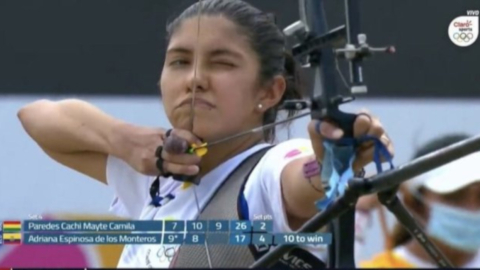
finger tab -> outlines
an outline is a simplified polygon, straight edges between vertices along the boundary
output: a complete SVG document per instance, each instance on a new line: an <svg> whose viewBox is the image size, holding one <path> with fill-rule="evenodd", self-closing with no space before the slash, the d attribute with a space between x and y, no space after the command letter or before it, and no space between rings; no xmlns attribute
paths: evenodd
<svg viewBox="0 0 480 270"><path fill-rule="evenodd" d="M165 141L164 149L168 152L175 154L179 154L184 153L188 150L188 145L187 141L183 139L176 136L169 136Z"/></svg>
<svg viewBox="0 0 480 270"><path fill-rule="evenodd" d="M160 159L157 159L156 164L157 169L159 170L162 175L166 175L166 173L164 167L164 160L162 158L158 158Z"/></svg>
<svg viewBox="0 0 480 270"><path fill-rule="evenodd" d="M161 157L162 152L163 150L163 146L158 146L155 152L155 156L157 157Z"/></svg>

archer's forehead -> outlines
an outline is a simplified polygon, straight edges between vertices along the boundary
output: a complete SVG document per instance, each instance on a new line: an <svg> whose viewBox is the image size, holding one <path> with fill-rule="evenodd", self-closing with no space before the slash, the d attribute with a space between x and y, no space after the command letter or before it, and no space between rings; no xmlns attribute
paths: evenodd
<svg viewBox="0 0 480 270"><path fill-rule="evenodd" d="M192 53L196 48L202 51L224 49L232 50L242 54L247 54L252 52L246 36L240 32L238 27L231 21L222 16L201 16L187 19L181 23L178 29L173 34L167 49L167 51L173 48L183 48Z"/></svg>

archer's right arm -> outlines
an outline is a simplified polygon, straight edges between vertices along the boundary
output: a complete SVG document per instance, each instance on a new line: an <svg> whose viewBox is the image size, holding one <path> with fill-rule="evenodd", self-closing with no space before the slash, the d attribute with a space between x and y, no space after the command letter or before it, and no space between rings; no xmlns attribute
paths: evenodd
<svg viewBox="0 0 480 270"><path fill-rule="evenodd" d="M17 114L25 130L50 157L62 164L106 184L106 167L108 154L124 160L140 172L147 174L155 174L154 155L155 147L144 147L148 144L158 147L162 142L163 130L133 126L106 114L89 103L74 99L69 99L56 102L45 100L36 101L21 108Z"/></svg>

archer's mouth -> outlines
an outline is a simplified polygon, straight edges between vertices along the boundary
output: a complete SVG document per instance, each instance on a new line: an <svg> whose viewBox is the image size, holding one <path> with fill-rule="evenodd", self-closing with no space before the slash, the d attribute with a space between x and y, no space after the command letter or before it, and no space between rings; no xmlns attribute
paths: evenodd
<svg viewBox="0 0 480 270"><path fill-rule="evenodd" d="M203 99L199 98L195 98L194 103L194 105L195 107L204 108L210 109L215 108L215 105ZM187 98L180 103L178 107L187 106L191 106L192 104L192 98Z"/></svg>

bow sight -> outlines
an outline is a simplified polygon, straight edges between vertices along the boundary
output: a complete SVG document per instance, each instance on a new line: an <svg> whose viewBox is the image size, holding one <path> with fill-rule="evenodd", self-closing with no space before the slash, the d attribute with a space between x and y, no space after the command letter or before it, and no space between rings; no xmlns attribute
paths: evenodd
<svg viewBox="0 0 480 270"><path fill-rule="evenodd" d="M326 23L321 21L325 19L322 5L322 1L299 0L300 20L285 28L283 32L288 37L296 39L299 42L292 47L292 55L301 63L303 68L322 68L323 65L327 68L336 68L331 66L333 57L340 59L349 61L349 70L351 81L348 87L352 95L368 93L368 89L363 80L362 65L363 59L370 57L375 53L394 53L396 49L392 46L378 48L369 46L366 34L358 33L358 27L355 26L359 24L358 14L353 11L357 8L358 2L349 0L345 1L345 5L347 20L347 24L338 27L332 30L326 31ZM302 110L308 108L312 109L319 100L320 96L312 96L313 101L293 100L286 101L281 108ZM354 100L354 96L343 97L340 95L333 96L318 109L328 109L330 104L336 107L344 103L350 102ZM326 95L336 90L336 85L330 84L331 88L319 93ZM320 78L316 77L315 88L321 88L323 83L319 81ZM315 118L328 115L328 112L324 110L320 115L311 115ZM335 81L332 77L326 78L322 81ZM351 43L356 37L358 44Z"/></svg>

